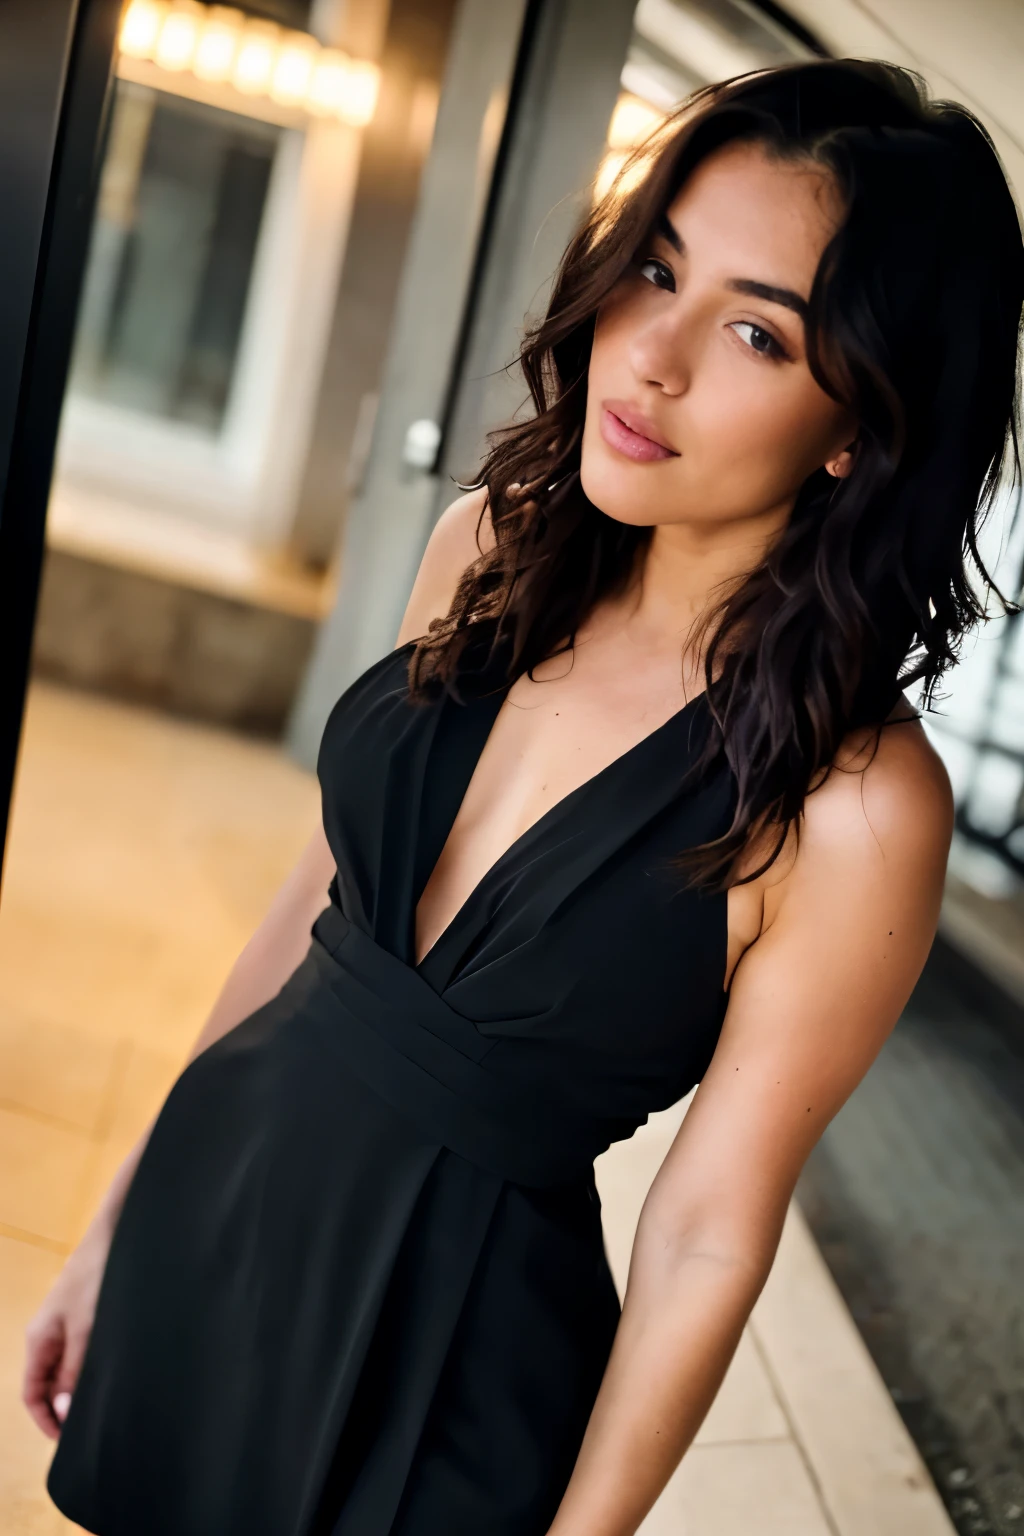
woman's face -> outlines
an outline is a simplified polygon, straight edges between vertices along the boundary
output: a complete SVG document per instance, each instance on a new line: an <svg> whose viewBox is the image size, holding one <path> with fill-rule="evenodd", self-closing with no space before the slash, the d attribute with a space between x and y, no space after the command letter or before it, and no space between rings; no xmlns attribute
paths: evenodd
<svg viewBox="0 0 1024 1536"><path fill-rule="evenodd" d="M849 447L857 430L852 415L822 391L807 366L802 315L823 250L838 225L842 208L833 182L821 168L773 161L758 145L735 144L720 149L697 166L656 232L599 311L590 365L581 472L583 490L598 508L619 521L641 526L687 524L695 531L743 523L782 526L806 477L824 464L842 476L853 466Z"/></svg>

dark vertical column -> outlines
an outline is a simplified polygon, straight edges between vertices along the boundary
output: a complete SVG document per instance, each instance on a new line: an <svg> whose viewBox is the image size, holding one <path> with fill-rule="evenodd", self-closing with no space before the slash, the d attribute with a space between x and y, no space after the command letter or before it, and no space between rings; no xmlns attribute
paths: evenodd
<svg viewBox="0 0 1024 1536"><path fill-rule="evenodd" d="M118 0L6 0L0 7L0 207L4 212L4 237L0 244L0 858L5 836L19 740L44 539L45 517L53 455L88 236L120 4Z"/></svg>

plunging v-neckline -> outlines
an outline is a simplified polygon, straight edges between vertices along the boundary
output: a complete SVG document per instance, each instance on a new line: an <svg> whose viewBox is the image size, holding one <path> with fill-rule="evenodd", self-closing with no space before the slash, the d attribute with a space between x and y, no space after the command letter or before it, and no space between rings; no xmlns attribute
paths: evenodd
<svg viewBox="0 0 1024 1536"><path fill-rule="evenodd" d="M521 850L528 840L540 836L559 813L565 814L612 773L626 764L642 749L657 741L672 727L682 721L699 701L706 697L706 690L702 689L664 721L554 802L523 830L487 868L422 956L416 960L416 918L419 902L443 854L469 791L479 763L512 685L475 702L472 706L460 705L446 697L442 702L441 709L492 706L493 713L474 756L454 814L449 823L438 855L421 886L413 894L410 925L411 969L421 973L492 881Z"/></svg>

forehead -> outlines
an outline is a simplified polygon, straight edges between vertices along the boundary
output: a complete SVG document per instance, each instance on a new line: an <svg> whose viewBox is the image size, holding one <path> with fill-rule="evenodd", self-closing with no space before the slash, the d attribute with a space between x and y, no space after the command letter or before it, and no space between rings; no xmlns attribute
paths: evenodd
<svg viewBox="0 0 1024 1536"><path fill-rule="evenodd" d="M666 212L685 243L688 256L696 263L736 276L786 284L808 294L823 251L842 218L841 196L828 169L807 161L789 162L773 157L757 144L729 144L711 154L694 169Z"/></svg>

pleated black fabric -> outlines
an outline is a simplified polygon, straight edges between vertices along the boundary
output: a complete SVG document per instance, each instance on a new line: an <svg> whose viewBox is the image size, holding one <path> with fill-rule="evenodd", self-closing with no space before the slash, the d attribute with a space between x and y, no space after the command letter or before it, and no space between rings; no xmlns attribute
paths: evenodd
<svg viewBox="0 0 1024 1536"><path fill-rule="evenodd" d="M114 1237L87 1356L49 1476L50 1494L67 1516L103 1536L543 1536L570 1475L619 1316L604 1252L592 1159L690 1089L707 1068L725 1015L726 899L685 890L672 858L728 826L734 793L726 773L684 793L679 787L709 724L701 697L551 809L497 861L420 964L414 956L415 904L441 851L505 691L414 706L405 693L406 646L372 667L337 702L318 759L325 829L338 866L329 907L316 922L308 955L277 996L191 1063L168 1098L131 1186Z"/></svg>

